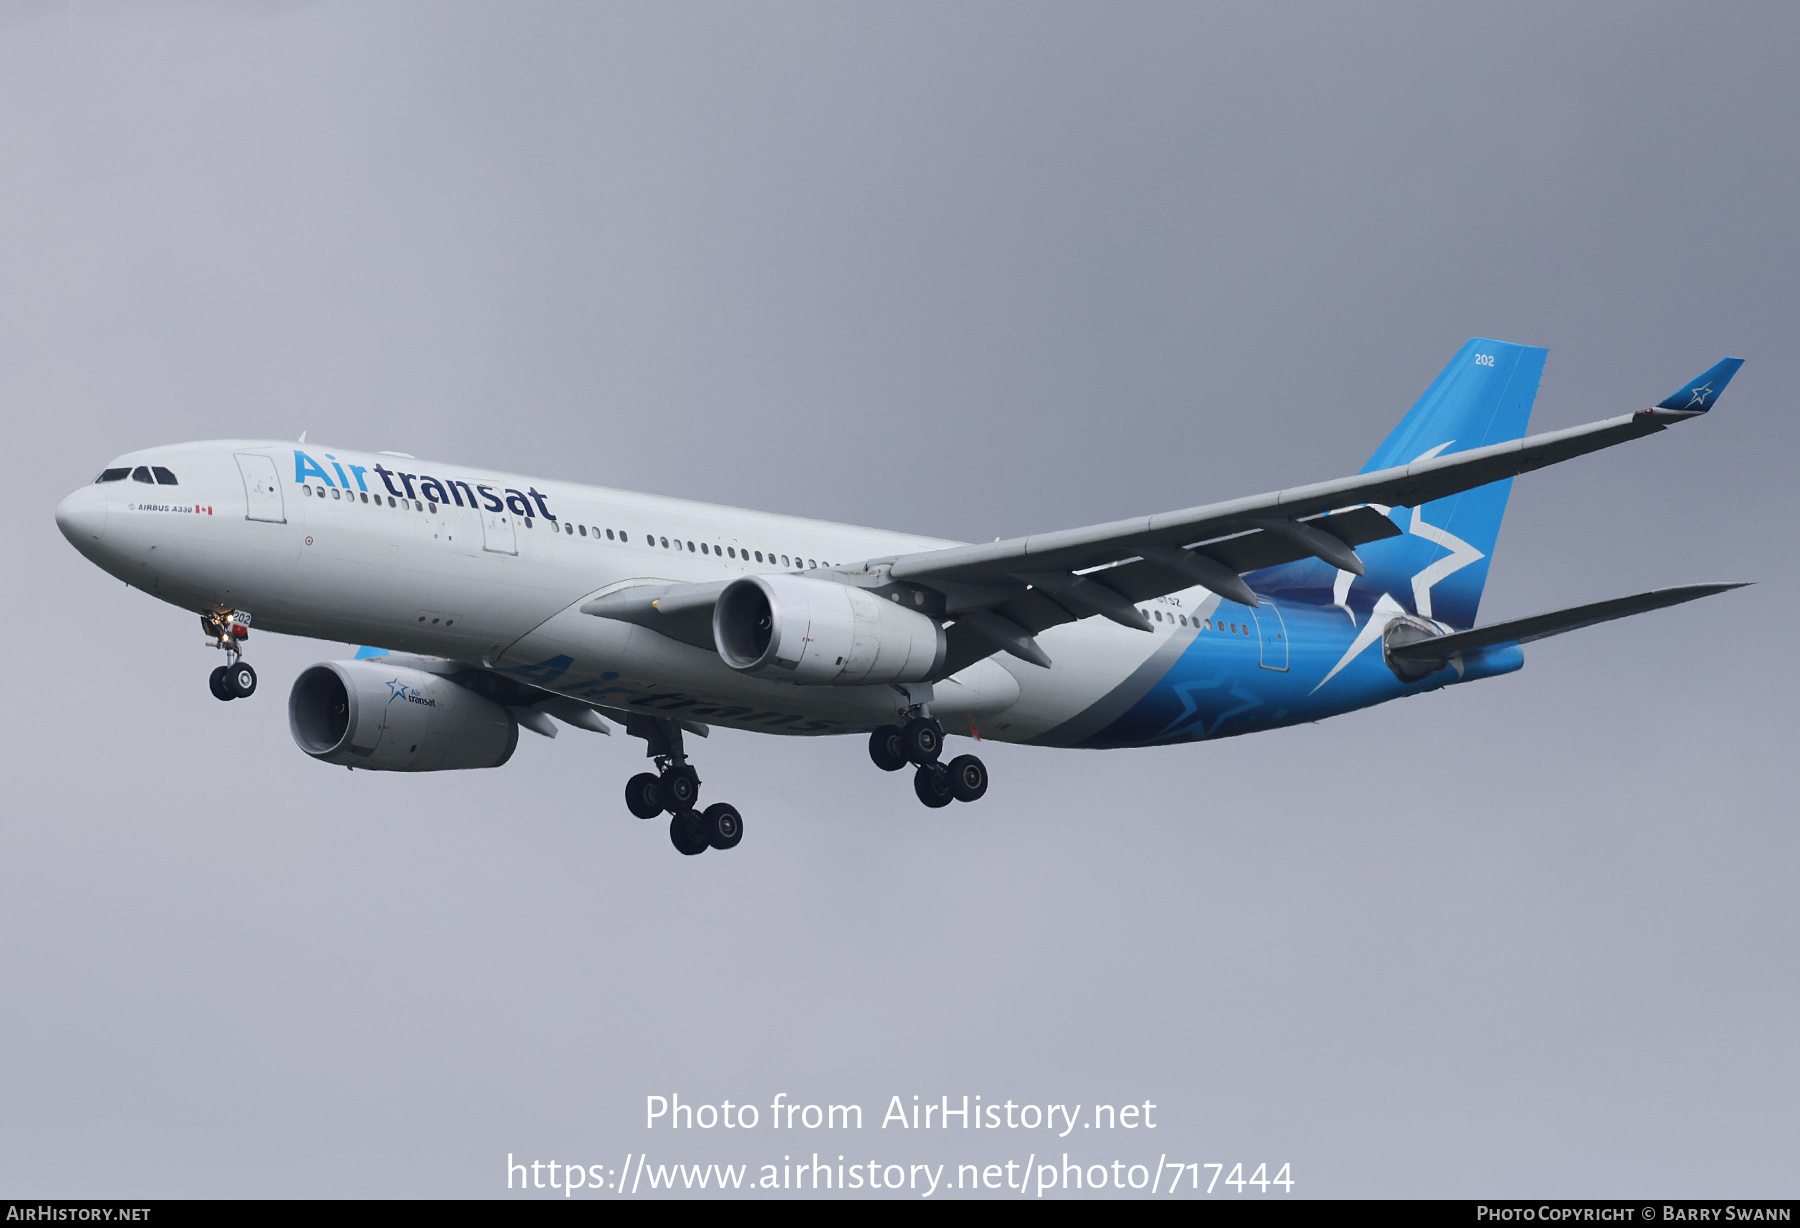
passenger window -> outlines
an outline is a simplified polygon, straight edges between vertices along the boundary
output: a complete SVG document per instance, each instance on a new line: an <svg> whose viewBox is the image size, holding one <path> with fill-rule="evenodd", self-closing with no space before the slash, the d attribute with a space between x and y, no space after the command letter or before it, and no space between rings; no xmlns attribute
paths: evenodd
<svg viewBox="0 0 1800 1228"><path fill-rule="evenodd" d="M430 513L436 515L438 508L434 501L428 505Z"/></svg>
<svg viewBox="0 0 1800 1228"><path fill-rule="evenodd" d="M529 529L533 528L533 518L527 516L524 520L524 527Z"/></svg>
<svg viewBox="0 0 1800 1228"><path fill-rule="evenodd" d="M360 499L362 503L367 504L369 501L369 495L365 492L360 494Z"/></svg>
<svg viewBox="0 0 1800 1228"><path fill-rule="evenodd" d="M171 486L178 485L176 477L167 467L153 466L152 471L158 484Z"/></svg>
<svg viewBox="0 0 1800 1228"><path fill-rule="evenodd" d="M128 477L130 472L129 468L109 468L102 471L95 484L120 481Z"/></svg>
<svg viewBox="0 0 1800 1228"><path fill-rule="evenodd" d="M783 555L781 558L781 566L786 567L791 566L788 556Z"/></svg>
<svg viewBox="0 0 1800 1228"><path fill-rule="evenodd" d="M694 542L690 540L686 543L687 551L690 552L694 552L696 548Z"/></svg>
<svg viewBox="0 0 1800 1228"><path fill-rule="evenodd" d="M154 480L148 468L144 466L139 466L132 471L132 480L147 484L154 484Z"/></svg>
<svg viewBox="0 0 1800 1228"><path fill-rule="evenodd" d="M660 543L663 548L668 548L668 539L665 537L660 539Z"/></svg>
<svg viewBox="0 0 1800 1228"><path fill-rule="evenodd" d="M763 561L763 556L761 551L754 551L754 559L759 563Z"/></svg>
<svg viewBox="0 0 1800 1228"><path fill-rule="evenodd" d="M1184 627L1187 625L1187 619L1185 615L1178 615L1177 617L1180 625Z"/></svg>
<svg viewBox="0 0 1800 1228"><path fill-rule="evenodd" d="M818 565L817 562L809 559L808 564L809 568L817 569Z"/></svg>
<svg viewBox="0 0 1800 1228"><path fill-rule="evenodd" d="M700 552L703 554L709 554L708 543L701 543L700 548Z"/></svg>
<svg viewBox="0 0 1800 1228"><path fill-rule="evenodd" d="M338 489L334 487L331 492L332 498L339 501L342 497Z"/></svg>
<svg viewBox="0 0 1800 1228"><path fill-rule="evenodd" d="M1159 610L1153 612L1153 617L1156 622L1163 622L1163 617L1161 611Z"/></svg>
<svg viewBox="0 0 1800 1228"><path fill-rule="evenodd" d="M571 523L565 522L564 529L566 535L574 535L574 528Z"/></svg>
<svg viewBox="0 0 1800 1228"><path fill-rule="evenodd" d="M417 500L413 500L414 504L415 510L424 511L423 504ZM530 523L528 518L527 523L527 527L530 527Z"/></svg>

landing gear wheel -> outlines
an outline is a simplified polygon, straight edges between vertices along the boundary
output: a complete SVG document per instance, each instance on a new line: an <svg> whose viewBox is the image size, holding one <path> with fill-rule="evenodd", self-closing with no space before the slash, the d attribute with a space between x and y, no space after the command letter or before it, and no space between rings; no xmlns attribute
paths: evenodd
<svg viewBox="0 0 1800 1228"><path fill-rule="evenodd" d="M649 773L640 773L630 778L625 787L626 805L632 814L640 819L648 820L663 813L659 779L656 775Z"/></svg>
<svg viewBox="0 0 1800 1228"><path fill-rule="evenodd" d="M987 789L989 780L987 769L980 759L972 755L962 755L952 759L947 768L950 791L958 802L972 802L980 799Z"/></svg>
<svg viewBox="0 0 1800 1228"><path fill-rule="evenodd" d="M698 855L710 847L703 816L694 810L685 810L672 815L669 831L671 842L678 851L687 856Z"/></svg>
<svg viewBox="0 0 1800 1228"><path fill-rule="evenodd" d="M923 804L931 808L939 808L949 805L954 799L948 774L941 765L927 764L917 768L914 780L915 793Z"/></svg>
<svg viewBox="0 0 1800 1228"><path fill-rule="evenodd" d="M232 692L234 698L247 698L254 694L257 684L257 677L253 668L246 662L240 661L226 669L225 678L226 684Z"/></svg>
<svg viewBox="0 0 1800 1228"><path fill-rule="evenodd" d="M209 687L214 697L222 701L229 701L236 698L227 679L227 666L217 666L211 673L209 677Z"/></svg>
<svg viewBox="0 0 1800 1228"><path fill-rule="evenodd" d="M938 722L928 717L916 717L906 723L901 732L902 749L910 762L922 766L935 763L942 748L943 732Z"/></svg>
<svg viewBox="0 0 1800 1228"><path fill-rule="evenodd" d="M698 797L700 782L696 771L690 766L673 767L664 772L659 782L660 797L663 807L673 814L678 814L692 809Z"/></svg>
<svg viewBox="0 0 1800 1228"><path fill-rule="evenodd" d="M741 841L743 834L743 823L739 812L731 805L724 803L715 803L707 808L701 817L707 840L712 848L723 850L733 848Z"/></svg>
<svg viewBox="0 0 1800 1228"><path fill-rule="evenodd" d="M909 761L903 740L903 730L897 726L882 726L870 734L869 751L872 760L877 767L886 772L896 771L906 766Z"/></svg>

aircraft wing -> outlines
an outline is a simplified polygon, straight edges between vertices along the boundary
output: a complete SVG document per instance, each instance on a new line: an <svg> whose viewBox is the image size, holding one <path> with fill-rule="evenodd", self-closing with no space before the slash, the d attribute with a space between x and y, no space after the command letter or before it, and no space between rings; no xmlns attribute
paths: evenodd
<svg viewBox="0 0 1800 1228"><path fill-rule="evenodd" d="M1136 603L1198 585L1252 607L1261 599L1240 579L1241 574L1312 556L1359 575L1365 571L1354 547L1402 532L1376 505L1414 507L1661 431L1673 424L1706 413L1742 360L1727 358L1651 409L1381 470L1244 498L1076 529L876 559L810 573L839 582L880 587L902 585L935 593L931 613L948 620L948 651L939 676L946 676L1000 650L1045 667L1051 661L1033 637L1051 627L1097 614L1138 630L1152 629ZM580 607L584 613L631 622L699 647L712 647L711 611L727 581L707 583L647 583L592 600Z"/></svg>
<svg viewBox="0 0 1800 1228"><path fill-rule="evenodd" d="M942 591L947 616L962 616L950 628L946 671L953 672L998 649L1043 666L1050 660L1031 637L1050 626L1095 613L1148 630L1134 603L1198 584L1249 606L1258 601L1237 574L1311 555L1358 575L1365 571L1353 547L1399 531L1368 504L1414 507L1661 431L1673 424L1705 413L1741 360L1726 359L1658 405L1644 411L1371 472L1240 499L1070 530L874 560L896 580Z"/></svg>
<svg viewBox="0 0 1800 1228"><path fill-rule="evenodd" d="M1144 547L1177 547L1249 531L1292 534L1292 526L1331 510L1372 503L1388 506L1416 506L1648 435L1705 411L1654 409L1379 471L1224 502L1082 528L901 556L892 561L893 578L925 582L1002 583L1016 571L1077 571L1140 555ZM1321 553L1317 541L1304 554Z"/></svg>

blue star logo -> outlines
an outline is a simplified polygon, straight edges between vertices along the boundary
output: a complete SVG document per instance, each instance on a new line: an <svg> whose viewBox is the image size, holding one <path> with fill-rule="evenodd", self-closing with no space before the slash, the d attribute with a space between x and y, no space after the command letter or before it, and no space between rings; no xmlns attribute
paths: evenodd
<svg viewBox="0 0 1800 1228"><path fill-rule="evenodd" d="M1692 399L1688 408L1705 408L1713 395L1713 390L1710 382L1692 390Z"/></svg>
<svg viewBox="0 0 1800 1228"><path fill-rule="evenodd" d="M397 699L405 697L411 691L409 687L396 678L386 683L390 688L390 703Z"/></svg>

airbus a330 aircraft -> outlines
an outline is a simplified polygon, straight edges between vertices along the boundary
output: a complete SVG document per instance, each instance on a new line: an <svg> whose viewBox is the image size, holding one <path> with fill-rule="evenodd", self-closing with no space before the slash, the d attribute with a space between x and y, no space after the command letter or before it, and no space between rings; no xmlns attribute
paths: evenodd
<svg viewBox="0 0 1800 1228"><path fill-rule="evenodd" d="M1648 410L1524 438L1547 351L1480 338L1467 343L1356 476L1123 521L974 545L304 443L218 441L153 448L119 457L57 507L60 530L93 563L147 593L200 615L207 638L227 655L210 680L219 700L250 697L258 680L244 657L249 628L376 646L302 671L287 698L290 730L303 752L325 763L385 772L499 767L513 755L520 727L555 737L558 723L643 738L658 771L630 779L625 803L641 819L668 813L671 842L686 855L736 846L744 828L734 806L701 804L685 737L715 725L793 736L865 733L877 768L913 767L916 795L929 807L979 800L989 781L979 757L941 755L945 734L1060 747L1111 748L1200 741L1291 725L1521 668L1522 643L1738 587L1720 583L1665 589L1477 628L1476 613L1513 476L1653 433L1709 411L1742 362L1728 358Z"/></svg>

